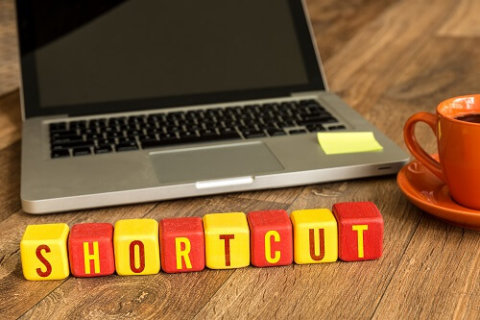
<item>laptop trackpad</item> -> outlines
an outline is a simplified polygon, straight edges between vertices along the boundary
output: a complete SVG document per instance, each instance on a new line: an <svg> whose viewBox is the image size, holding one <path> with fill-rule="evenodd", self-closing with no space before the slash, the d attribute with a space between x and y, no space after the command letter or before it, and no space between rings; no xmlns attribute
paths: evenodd
<svg viewBox="0 0 480 320"><path fill-rule="evenodd" d="M199 148L199 147L176 150L170 150L149 153L159 181L163 184L187 182L193 182L211 180L234 177L249 176L268 173L275 171L280 171L284 169L275 156L263 142L252 142L206 147Z"/></svg>

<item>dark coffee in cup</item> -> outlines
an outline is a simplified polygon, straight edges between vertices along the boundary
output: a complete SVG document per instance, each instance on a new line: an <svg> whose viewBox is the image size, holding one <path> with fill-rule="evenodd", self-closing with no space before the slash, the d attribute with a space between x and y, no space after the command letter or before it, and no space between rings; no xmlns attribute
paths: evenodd
<svg viewBox="0 0 480 320"><path fill-rule="evenodd" d="M461 121L476 123L480 123L480 113L470 113L472 114L467 114L456 117L454 118Z"/></svg>

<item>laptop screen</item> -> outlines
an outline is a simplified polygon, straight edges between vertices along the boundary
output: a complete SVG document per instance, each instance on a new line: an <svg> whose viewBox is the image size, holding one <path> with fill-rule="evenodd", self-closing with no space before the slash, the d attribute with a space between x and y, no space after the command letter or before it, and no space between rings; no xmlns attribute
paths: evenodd
<svg viewBox="0 0 480 320"><path fill-rule="evenodd" d="M147 0L111 1L69 1L18 1L19 21L26 114L30 116L56 113L77 114L89 114L132 110L267 97L286 93L290 90L308 88L323 89L320 73L313 56L313 50L299 1L275 0L248 0L236 1L214 0L181 0L169 1Z"/></svg>

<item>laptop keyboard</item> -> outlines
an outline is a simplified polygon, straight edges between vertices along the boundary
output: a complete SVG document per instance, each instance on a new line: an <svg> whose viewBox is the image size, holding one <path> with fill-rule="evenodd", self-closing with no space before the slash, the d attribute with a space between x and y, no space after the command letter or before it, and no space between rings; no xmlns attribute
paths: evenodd
<svg viewBox="0 0 480 320"><path fill-rule="evenodd" d="M346 128L339 122L314 99L277 103L255 104L243 106L163 113L144 114L126 117L114 117L75 121L49 123L51 157L56 158L128 151L199 142L211 142L223 140L248 139L276 136L302 134L313 132L329 130L341 130Z"/></svg>

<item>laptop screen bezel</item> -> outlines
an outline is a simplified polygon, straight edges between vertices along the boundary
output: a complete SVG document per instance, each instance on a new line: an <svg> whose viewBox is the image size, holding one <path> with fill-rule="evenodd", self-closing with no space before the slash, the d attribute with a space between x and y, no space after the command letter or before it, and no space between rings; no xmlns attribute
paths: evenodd
<svg viewBox="0 0 480 320"><path fill-rule="evenodd" d="M213 103L221 103L289 96L296 92L319 91L326 89L319 58L316 52L315 42L309 26L308 14L303 0L288 0L289 6L292 16L297 37L299 42L303 60L309 83L299 85L243 90L163 97L94 103L49 107L41 107L37 80L35 56L30 53L34 45L33 30L33 19L30 1L16 0L19 41L24 114L25 118L53 115L63 115L76 116L115 113L198 105Z"/></svg>

